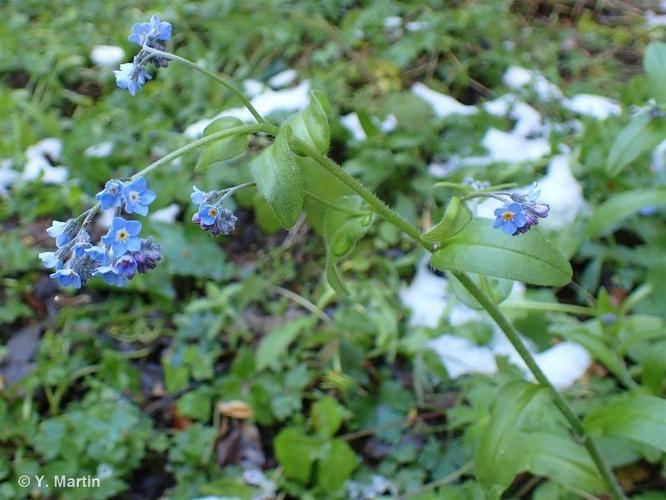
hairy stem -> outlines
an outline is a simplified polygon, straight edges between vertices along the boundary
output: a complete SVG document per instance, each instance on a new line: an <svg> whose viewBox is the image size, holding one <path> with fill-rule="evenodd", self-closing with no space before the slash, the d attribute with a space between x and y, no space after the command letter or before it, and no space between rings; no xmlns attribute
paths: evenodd
<svg viewBox="0 0 666 500"><path fill-rule="evenodd" d="M548 389L555 404L569 423L576 437L585 447L602 477L607 484L612 495L617 499L625 499L624 494L610 467L601 454L596 444L585 432L582 423L562 396L552 384L543 372L521 339L518 332L498 308L476 284L465 273L455 272L455 276L483 307L498 325L516 350L538 382Z"/></svg>
<svg viewBox="0 0 666 500"><path fill-rule="evenodd" d="M555 404L569 423L577 439L583 443L600 474L606 483L613 498L620 500L626 498L611 469L602 456L594 440L586 434L582 424L569 405L544 374L521 339L517 331L489 297L464 273L456 272L455 276L461 283L477 300L502 330L540 384L548 389ZM359 195L386 220L400 229L427 250L431 253L434 249L432 244L423 239L419 230L394 212L373 193L357 180L343 170L334 162L309 146L301 141L297 141L297 146L320 165L334 175L352 189Z"/></svg>
<svg viewBox="0 0 666 500"><path fill-rule="evenodd" d="M195 63L177 55L150 47L144 45L143 49L151 54L160 56L184 64L201 73L215 80L235 95L242 103L259 123L267 123L266 119L257 111L246 96L230 80L225 77L212 72Z"/></svg>

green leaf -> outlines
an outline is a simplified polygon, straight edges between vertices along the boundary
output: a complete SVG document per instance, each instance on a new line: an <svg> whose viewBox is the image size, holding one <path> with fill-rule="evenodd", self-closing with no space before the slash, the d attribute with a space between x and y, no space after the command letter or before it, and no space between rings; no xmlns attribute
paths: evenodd
<svg viewBox="0 0 666 500"><path fill-rule="evenodd" d="M595 466L584 447L576 443L572 439L545 433L530 433L527 437L529 444L526 450L528 457L528 470L535 475L548 477L562 484L572 486L590 492L601 492L605 490L605 484L599 475Z"/></svg>
<svg viewBox="0 0 666 500"><path fill-rule="evenodd" d="M529 447L529 442L525 442L524 437L525 433L520 431L520 427L526 416L528 407L540 399L544 392L539 386L521 381L513 381L503 386L496 396L491 409L489 421L485 424L480 437L480 443L475 456L477 478L493 497L497 498L511 483L517 474L527 469L529 463L526 452Z"/></svg>
<svg viewBox="0 0 666 500"><path fill-rule="evenodd" d="M324 449L320 457L318 465L317 481L319 486L327 492L331 493L339 490L350 477L356 466L356 455L347 442L337 439L324 445Z"/></svg>
<svg viewBox="0 0 666 500"><path fill-rule="evenodd" d="M300 170L288 145L288 137L289 133L288 129L280 132L277 136L274 143L253 160L250 166L251 173L257 184L258 190L273 208L284 228L292 228L301 212L303 204L302 179Z"/></svg>
<svg viewBox="0 0 666 500"><path fill-rule="evenodd" d="M205 484L200 487L200 492L205 495L244 500L251 500L262 496L259 488L247 485L243 479L239 477L235 478L229 477L224 477L213 482Z"/></svg>
<svg viewBox="0 0 666 500"><path fill-rule="evenodd" d="M366 215L354 215L345 211L329 208L324 217L324 239L326 247L326 275L328 283L338 294L343 295L348 293L337 269L337 262L350 254L359 239L363 237L370 228L374 220L374 215L370 213ZM363 199L356 195L341 197L333 203L347 210L359 211L363 209L364 205Z"/></svg>
<svg viewBox="0 0 666 500"><path fill-rule="evenodd" d="M508 297L513 288L514 281L482 275L474 274L468 275L484 292L495 304L499 304ZM465 305L473 309L480 310L484 309L470 293L451 272L446 274L449 284L456 297Z"/></svg>
<svg viewBox="0 0 666 500"><path fill-rule="evenodd" d="M422 235L427 242L442 244L447 240L459 233L472 219L472 213L463 202L459 198L454 196L450 201L440 222L430 230Z"/></svg>
<svg viewBox="0 0 666 500"><path fill-rule="evenodd" d="M277 365L279 358L286 354L288 347L311 321L310 318L300 318L275 329L262 338L256 353L256 364L257 370L262 370L268 367Z"/></svg>
<svg viewBox="0 0 666 500"><path fill-rule="evenodd" d="M666 44L662 42L653 42L648 45L644 55L643 65L648 77L651 93L657 104L662 106L666 105Z"/></svg>
<svg viewBox="0 0 666 500"><path fill-rule="evenodd" d="M431 263L436 269L476 273L519 281L531 284L549 286L563 286L571 280L572 270L568 262L542 235L536 228L518 236L510 236L493 227L492 221L488 219L475 219L470 222L459 234L447 241L444 247L434 252Z"/></svg>
<svg viewBox="0 0 666 500"><path fill-rule="evenodd" d="M636 190L622 193L612 197L607 200L597 208L587 225L586 230L586 237L593 238L598 236L611 230L615 227L625 218L637 212L643 208L655 205L666 205L666 189L653 189L651 190Z"/></svg>
<svg viewBox="0 0 666 500"><path fill-rule="evenodd" d="M289 128L292 132L292 137L300 140L304 142L309 146L324 154L328 151L330 140L330 131L325 109L328 105L325 95L317 91L313 91L308 106L304 109L291 117L285 122L285 126Z"/></svg>
<svg viewBox="0 0 666 500"><path fill-rule="evenodd" d="M331 396L325 396L314 404L311 411L311 417L315 428L320 435L325 438L330 438L334 436L342 424L344 408Z"/></svg>
<svg viewBox="0 0 666 500"><path fill-rule="evenodd" d="M618 397L612 401L588 413L584 420L584 426L592 435L619 436L641 442L658 448L666 452L666 399L640 394L629 394Z"/></svg>
<svg viewBox="0 0 666 500"><path fill-rule="evenodd" d="M653 118L649 112L645 112L633 117L629 123L617 136L609 153L607 167L609 174L613 176L617 175L642 154L650 149L654 148L664 137L666 133L666 128L664 125L664 120L660 118Z"/></svg>
<svg viewBox="0 0 666 500"><path fill-rule="evenodd" d="M209 145L204 148L197 164L195 170L203 170L212 164L233 158L244 152L248 146L248 134L237 134L220 139ZM240 119L233 117L224 117L216 120L209 124L204 130L203 137L228 129L245 125Z"/></svg>
<svg viewBox="0 0 666 500"><path fill-rule="evenodd" d="M342 196L354 195L354 191L327 170L323 168L311 158L297 157L296 160L300 167L302 172L303 182L303 188L305 196L304 201L304 208L308 222L318 233L323 235L323 222L325 214L328 208L322 201L330 204Z"/></svg>
<svg viewBox="0 0 666 500"><path fill-rule="evenodd" d="M305 435L301 430L294 428L288 428L281 431L276 437L274 441L275 452L277 460L284 469L285 476L305 484L309 482L313 462L316 458L319 447L319 442L314 438Z"/></svg>

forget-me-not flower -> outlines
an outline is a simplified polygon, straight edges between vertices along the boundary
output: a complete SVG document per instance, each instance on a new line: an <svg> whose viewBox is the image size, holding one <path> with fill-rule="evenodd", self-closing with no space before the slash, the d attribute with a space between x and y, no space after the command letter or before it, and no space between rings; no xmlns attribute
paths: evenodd
<svg viewBox="0 0 666 500"><path fill-rule="evenodd" d="M95 198L99 201L103 209L107 209L113 207L119 207L121 204L122 196L123 182L116 179L112 179L107 181L103 190L96 194Z"/></svg>
<svg viewBox="0 0 666 500"><path fill-rule="evenodd" d="M120 69L115 71L114 72L116 79L117 87L121 89L127 89L132 97L142 88L146 81L152 79L152 76L148 73L140 59L136 56L132 63L127 63L121 64Z"/></svg>
<svg viewBox="0 0 666 500"><path fill-rule="evenodd" d="M136 213L145 216L148 212L148 206L156 199L156 194L147 188L147 181L143 178L139 178L122 187L122 198L124 202L124 208L127 213Z"/></svg>
<svg viewBox="0 0 666 500"><path fill-rule="evenodd" d="M162 22L158 16L154 15L150 18L150 22L136 23L133 25L132 32L127 39L131 42L142 46L146 43L157 40L165 41L170 40L172 28L171 24L167 22Z"/></svg>
<svg viewBox="0 0 666 500"><path fill-rule="evenodd" d="M69 268L60 269L50 275L50 277L58 281L59 285L64 287L71 286L77 289L81 288L82 284L81 278L73 269Z"/></svg>
<svg viewBox="0 0 666 500"><path fill-rule="evenodd" d="M127 220L121 217L115 217L107 234L102 237L102 242L112 249L114 257L117 258L130 251L139 251L141 244L138 236L141 230L142 225L139 221Z"/></svg>
<svg viewBox="0 0 666 500"><path fill-rule="evenodd" d="M505 234L515 235L521 227L522 227L526 224L527 220L523 211L521 204L514 202L496 209L495 211L496 219L494 225L495 228L501 228Z"/></svg>

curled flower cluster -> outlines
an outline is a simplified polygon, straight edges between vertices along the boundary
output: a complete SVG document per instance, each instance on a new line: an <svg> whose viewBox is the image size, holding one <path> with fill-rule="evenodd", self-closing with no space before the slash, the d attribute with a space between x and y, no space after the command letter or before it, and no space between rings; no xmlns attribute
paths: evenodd
<svg viewBox="0 0 666 500"><path fill-rule="evenodd" d="M496 217L494 225L495 228L501 228L504 233L511 235L516 235L527 232L531 227L537 225L540 218L547 218L549 210L549 205L537 202L540 191L534 187L526 196L518 193L493 193L493 197L503 197L508 198L503 206L496 209L494 213Z"/></svg>
<svg viewBox="0 0 666 500"><path fill-rule="evenodd" d="M152 79L151 74L147 71L146 67L150 62L157 68L168 66L168 59L150 52L145 48L150 48L164 51L165 47L162 42L167 41L171 38L172 27L170 23L161 21L158 16L152 16L149 22L135 24L129 37L129 41L142 47L141 51L135 55L132 62L121 64L120 69L114 72L118 88L125 89L133 96L142 88L146 81Z"/></svg>
<svg viewBox="0 0 666 500"><path fill-rule="evenodd" d="M94 207L75 219L70 219L66 222L54 221L47 233L55 239L56 251L39 253L39 257L46 267L56 270L50 276L62 286L71 286L78 289L85 284L90 277L101 276L107 283L118 286L123 286L138 273L144 273L155 268L161 259L160 248L150 237L143 239L139 237L142 225L139 221L128 220L118 215L114 217L110 228L97 245L92 245L89 232L84 228L98 207ZM134 213L145 216L148 212L148 205L156 198L155 193L148 189L145 179L142 178L126 183L114 179L107 182L103 190L95 196L103 208L115 208L129 214Z"/></svg>
<svg viewBox="0 0 666 500"><path fill-rule="evenodd" d="M191 195L191 201L199 206L198 211L192 216L192 222L199 225L203 231L209 232L212 236L227 235L234 231L237 218L232 211L221 207L221 202L233 193L233 188L227 190L204 192L193 185L193 192Z"/></svg>

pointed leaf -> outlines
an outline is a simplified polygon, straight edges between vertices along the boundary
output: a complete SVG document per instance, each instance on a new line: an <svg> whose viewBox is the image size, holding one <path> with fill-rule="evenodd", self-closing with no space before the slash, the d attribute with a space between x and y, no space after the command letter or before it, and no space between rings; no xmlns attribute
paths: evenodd
<svg viewBox="0 0 666 500"><path fill-rule="evenodd" d="M288 131L284 130L277 135L274 143L253 160L250 166L251 173L257 184L258 190L273 208L284 228L292 228L301 212L303 204L302 179L300 170L288 145Z"/></svg>
<svg viewBox="0 0 666 500"><path fill-rule="evenodd" d="M657 104L662 106L666 105L666 87L663 82L666 82L666 44L662 42L651 42L648 46L645 52L643 64L648 77L651 93Z"/></svg>
<svg viewBox="0 0 666 500"><path fill-rule="evenodd" d="M586 236L589 238L594 238L612 229L616 226L625 218L635 213L644 208L654 205L666 205L666 189L654 189L652 190L636 190L623 193L613 196L607 200L597 208L587 225L586 230Z"/></svg>
<svg viewBox="0 0 666 500"><path fill-rule="evenodd" d="M320 92L312 91L310 102L306 108L288 119L284 125L292 130L293 138L299 139L320 152L325 154L328 150L330 141L330 131L325 109L328 105L325 95Z"/></svg>
<svg viewBox="0 0 666 500"><path fill-rule="evenodd" d="M592 435L619 436L641 442L658 448L666 452L666 400L658 397L639 394L627 394L619 397L609 403L593 410L584 418L584 426Z"/></svg>
<svg viewBox="0 0 666 500"><path fill-rule="evenodd" d="M497 497L509 486L517 474L527 469L528 459L526 452L530 444L524 440L525 433L520 431L520 427L526 416L528 407L535 403L545 393L539 386L521 381L513 381L502 387L493 403L489 420L483 429L475 459L476 463L476 474L478 479L487 489L492 496Z"/></svg>
<svg viewBox="0 0 666 500"><path fill-rule="evenodd" d="M422 235L427 242L443 244L448 239L459 233L472 219L472 213L463 202L459 198L454 196L450 201L440 222L430 230Z"/></svg>
<svg viewBox="0 0 666 500"><path fill-rule="evenodd" d="M665 120L661 118L652 117L648 111L633 117L629 123L617 136L609 153L607 167L607 171L614 176L618 174L642 154L655 146L662 140L666 134Z"/></svg>
<svg viewBox="0 0 666 500"><path fill-rule="evenodd" d="M563 286L571 280L572 270L567 260L534 228L527 233L515 236L507 235L500 230L493 228L492 219L474 219L459 234L447 241L444 247L434 252L431 263L436 269L476 273L519 281L531 284L550 286Z"/></svg>

